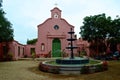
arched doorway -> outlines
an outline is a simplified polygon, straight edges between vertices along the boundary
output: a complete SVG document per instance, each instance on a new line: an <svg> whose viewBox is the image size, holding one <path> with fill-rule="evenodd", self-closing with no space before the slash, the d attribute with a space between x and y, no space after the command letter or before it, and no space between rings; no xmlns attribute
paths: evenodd
<svg viewBox="0 0 120 80"><path fill-rule="evenodd" d="M52 44L52 57L61 57L61 42L58 38L54 38L56 39L53 39Z"/></svg>

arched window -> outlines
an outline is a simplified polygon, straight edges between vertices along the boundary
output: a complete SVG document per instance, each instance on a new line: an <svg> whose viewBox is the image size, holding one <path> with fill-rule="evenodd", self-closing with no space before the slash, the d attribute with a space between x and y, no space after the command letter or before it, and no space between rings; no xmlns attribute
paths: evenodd
<svg viewBox="0 0 120 80"><path fill-rule="evenodd" d="M41 45L41 51L44 51L45 49L45 44L43 42Z"/></svg>

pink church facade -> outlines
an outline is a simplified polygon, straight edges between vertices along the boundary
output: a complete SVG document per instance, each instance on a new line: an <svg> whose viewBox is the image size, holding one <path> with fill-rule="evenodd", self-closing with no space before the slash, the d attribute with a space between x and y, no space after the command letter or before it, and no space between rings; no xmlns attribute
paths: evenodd
<svg viewBox="0 0 120 80"><path fill-rule="evenodd" d="M51 10L51 17L46 20L41 24L40 24L37 26L38 30L38 36L36 44L32 45L23 45L19 43L16 41L9 42L9 53L12 53L13 57L14 60L18 60L19 58L26 57L32 57L33 52L34 53L36 57L47 57L44 55L49 55L49 57L61 57L62 55L62 53L66 53L68 57L70 54L70 50L65 48L69 46L70 46L70 42L66 40L70 38L70 34L67 33L70 31L71 27L74 32L74 26L73 26L66 21L66 20L62 18L61 13L62 12L59 8L55 7L55 8ZM88 47L88 43L85 41L77 40L73 42L73 46L77 46L78 48L79 49L75 49L74 52L75 56L79 51L81 51L82 48L80 47L84 47L85 49L86 44ZM3 53L1 49L2 49L3 44L0 44L1 51L0 52L0 58L2 58L2 53ZM89 51L87 48L86 50L89 55ZM75 34L74 36L73 34L73 38L76 38Z"/></svg>
<svg viewBox="0 0 120 80"><path fill-rule="evenodd" d="M51 56L54 57L60 57L61 55L60 53L64 50L65 52L69 54L71 52L65 48L68 47L70 43L66 40L71 37L70 36L68 33L70 30L71 27L74 31L74 26L73 26L66 21L65 19L61 18L61 10L59 10L56 6L55 8L51 10L51 18L49 18L44 22L43 23L38 25L38 40L36 44L36 54L49 54L47 53L51 52ZM74 44L75 46L75 43Z"/></svg>

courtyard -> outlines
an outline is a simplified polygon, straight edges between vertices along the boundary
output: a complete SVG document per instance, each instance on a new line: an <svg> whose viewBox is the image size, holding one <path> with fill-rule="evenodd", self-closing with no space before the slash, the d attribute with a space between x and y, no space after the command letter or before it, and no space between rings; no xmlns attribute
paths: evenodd
<svg viewBox="0 0 120 80"><path fill-rule="evenodd" d="M93 74L84 74L78 75L80 74L76 75L67 75L55 74L42 72L38 70L38 68L39 62L44 60L44 59L37 61L39 60L35 60L29 59L27 60L20 60L16 61L4 62L0 62L0 80L119 80L120 78L120 70L119 72L120 68L120 61L110 61L108 62L109 68L107 71L95 73Z"/></svg>

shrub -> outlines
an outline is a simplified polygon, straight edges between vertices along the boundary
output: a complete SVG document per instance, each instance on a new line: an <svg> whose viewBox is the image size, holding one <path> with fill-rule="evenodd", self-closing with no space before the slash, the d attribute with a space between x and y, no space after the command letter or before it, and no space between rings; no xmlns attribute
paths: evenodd
<svg viewBox="0 0 120 80"><path fill-rule="evenodd" d="M27 58L27 55L25 53L24 58Z"/></svg>
<svg viewBox="0 0 120 80"><path fill-rule="evenodd" d="M3 61L12 61L13 59L13 54L11 53L7 53L9 54L3 55Z"/></svg>
<svg viewBox="0 0 120 80"><path fill-rule="evenodd" d="M13 60L13 54L12 53L8 53L8 55L7 55L9 60Z"/></svg>
<svg viewBox="0 0 120 80"><path fill-rule="evenodd" d="M80 71L82 75L83 74L89 73L89 66L83 66Z"/></svg>
<svg viewBox="0 0 120 80"><path fill-rule="evenodd" d="M32 52L32 58L34 59L36 56L34 52Z"/></svg>
<svg viewBox="0 0 120 80"><path fill-rule="evenodd" d="M103 70L108 70L108 62L107 61L103 61L102 67L103 65Z"/></svg>
<svg viewBox="0 0 120 80"><path fill-rule="evenodd" d="M98 64L100 65L96 65L96 71L94 72L98 72L103 71L103 69L102 64Z"/></svg>
<svg viewBox="0 0 120 80"><path fill-rule="evenodd" d="M38 58L40 57L40 54L36 54L35 57Z"/></svg>

